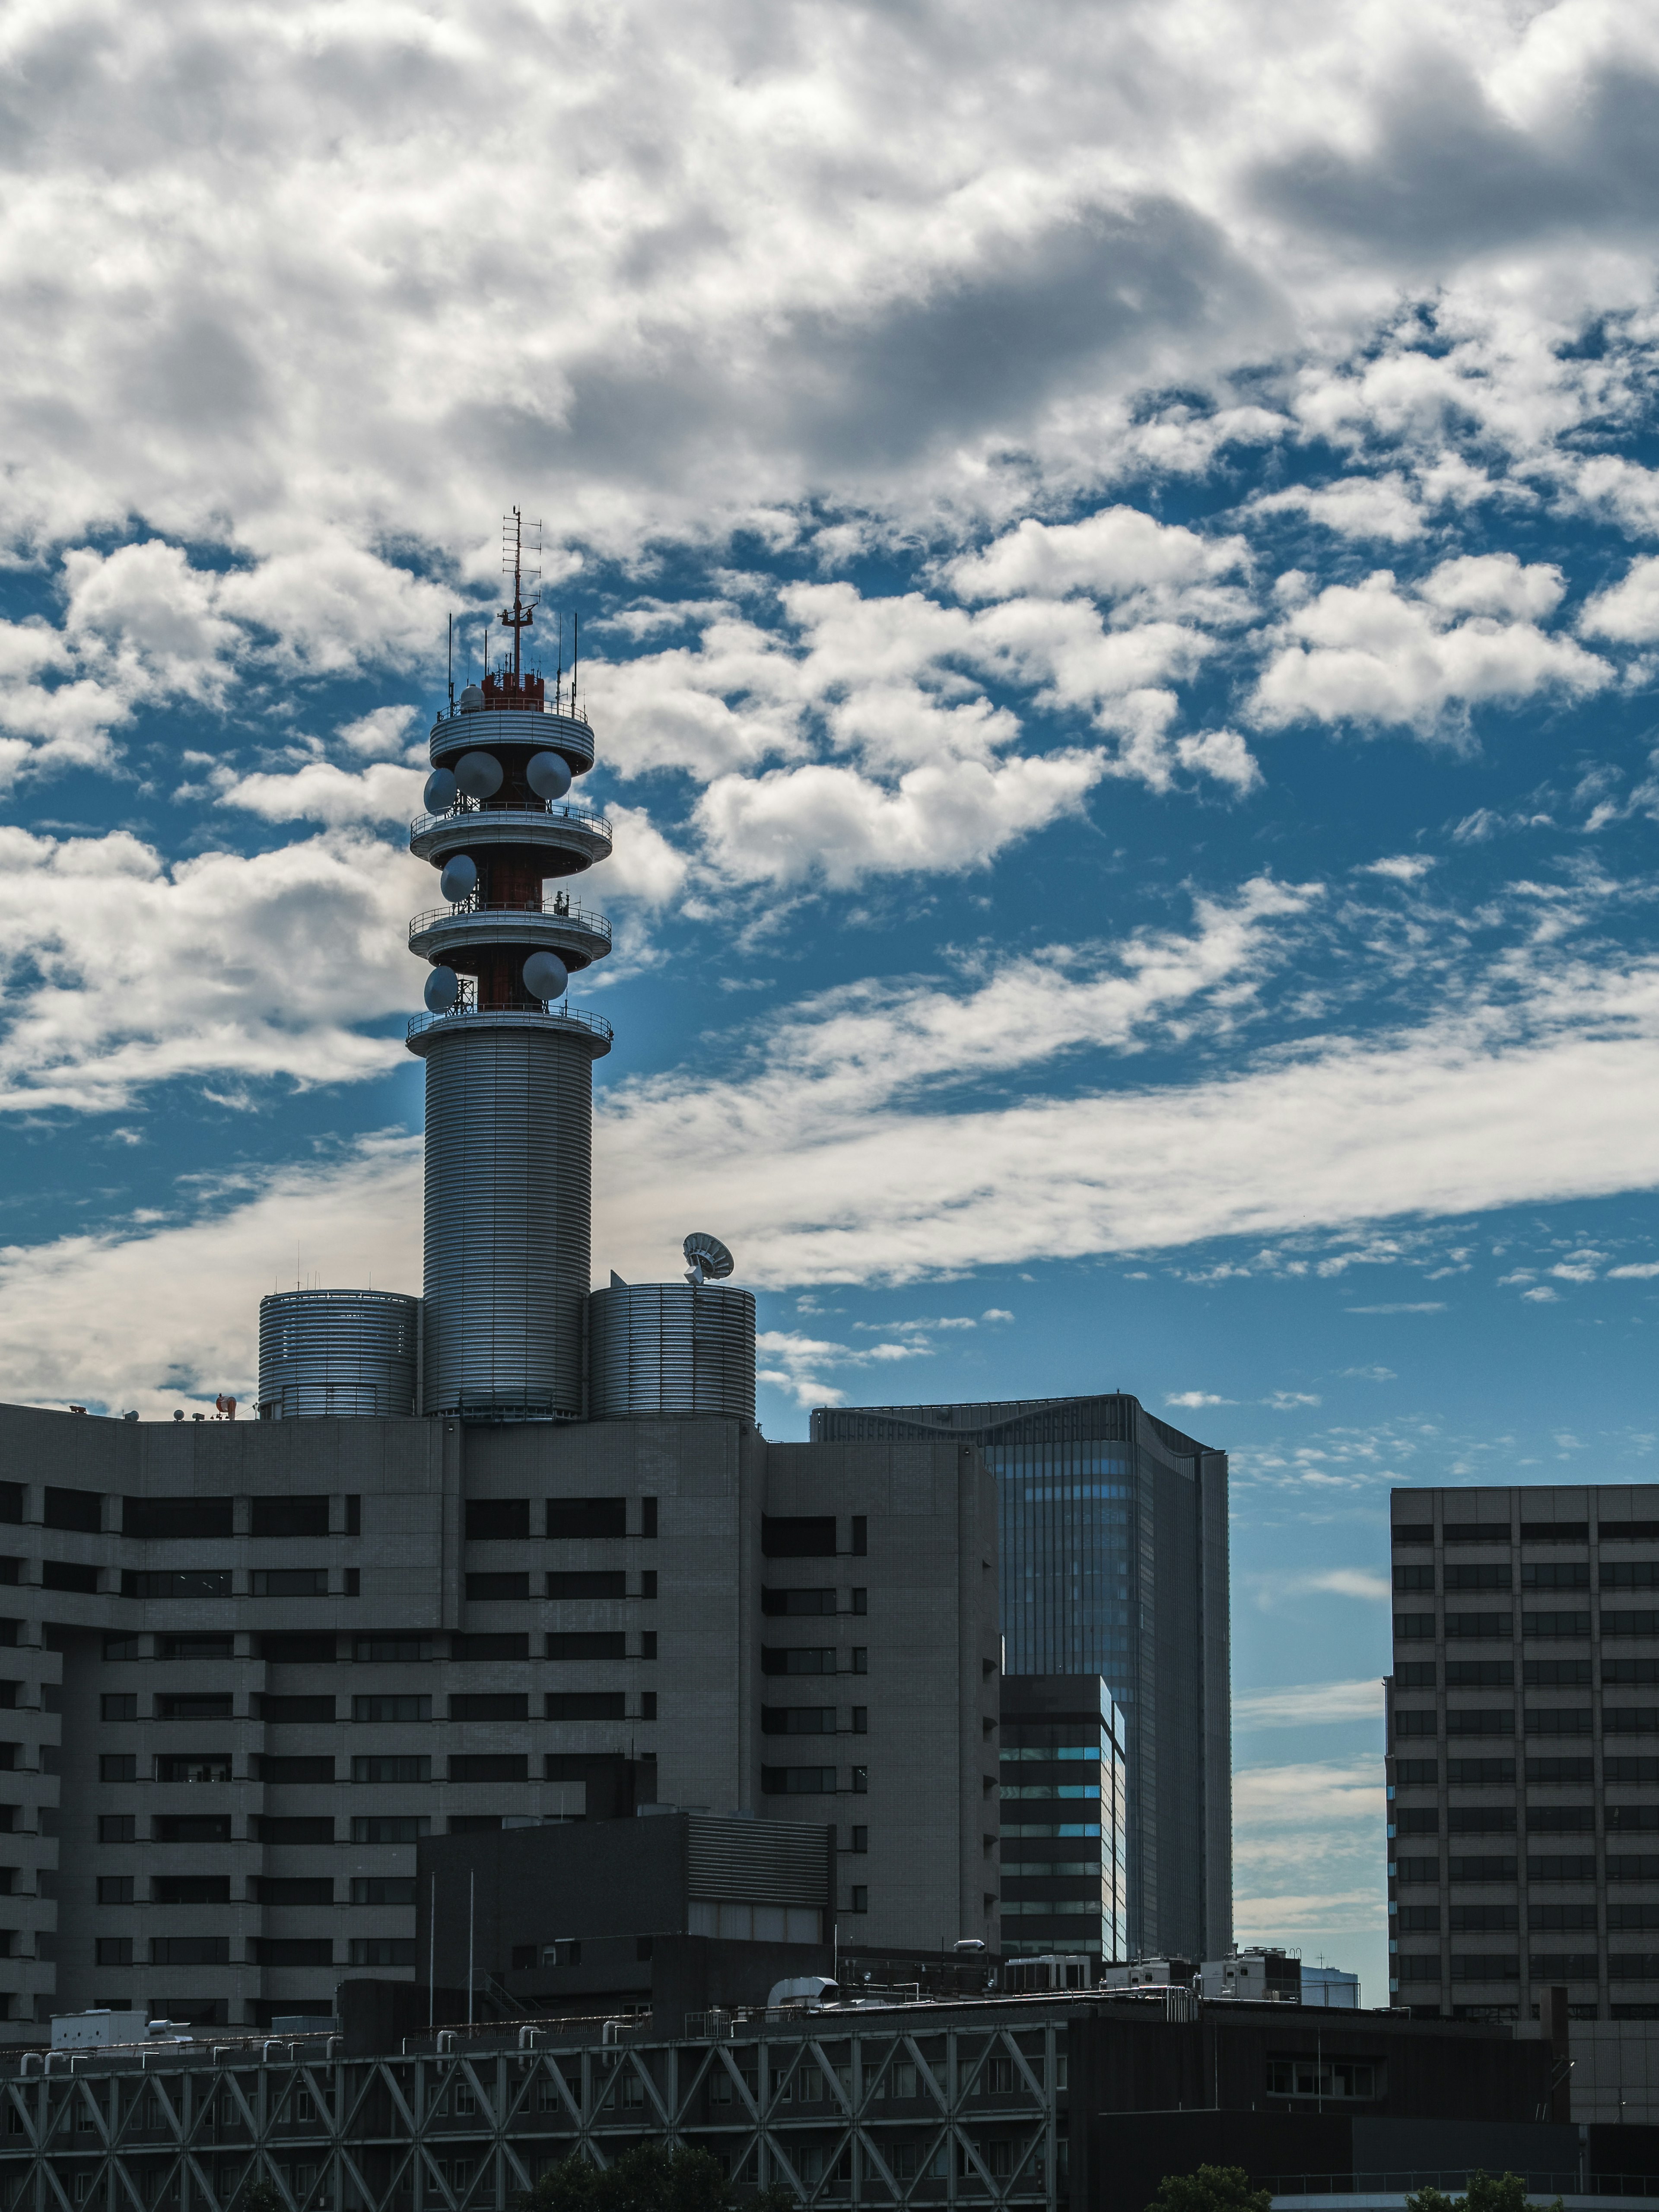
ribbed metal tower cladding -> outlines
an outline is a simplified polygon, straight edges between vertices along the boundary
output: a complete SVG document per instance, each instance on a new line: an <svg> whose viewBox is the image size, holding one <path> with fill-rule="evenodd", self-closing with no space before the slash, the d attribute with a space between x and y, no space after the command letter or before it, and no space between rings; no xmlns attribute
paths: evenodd
<svg viewBox="0 0 1659 2212"><path fill-rule="evenodd" d="M408 1045L426 1061L423 1410L491 1420L584 1416L583 1310L591 1279L592 1062L610 1049L610 1024L559 998L538 998L536 955L551 954L566 971L579 972L610 950L610 923L572 901L566 885L611 850L611 829L602 817L566 798L545 799L551 754L575 777L592 767L595 750L589 721L559 687L550 711L541 676L520 672L516 629L513 668L489 674L433 726L429 750L436 785L459 769L461 788L452 803L411 824L410 851L441 871L465 860L477 874L474 887L410 924L410 948L434 965L462 979L459 1003L411 1022Z"/></svg>

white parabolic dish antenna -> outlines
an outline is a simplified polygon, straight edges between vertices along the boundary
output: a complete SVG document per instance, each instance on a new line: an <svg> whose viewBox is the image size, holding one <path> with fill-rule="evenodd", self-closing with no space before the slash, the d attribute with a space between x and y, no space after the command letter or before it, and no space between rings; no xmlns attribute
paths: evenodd
<svg viewBox="0 0 1659 2212"><path fill-rule="evenodd" d="M732 1273L735 1263L730 1249L719 1239L705 1232L692 1232L684 1239L683 1250L688 1263L687 1281L699 1286L711 1281L725 1279Z"/></svg>

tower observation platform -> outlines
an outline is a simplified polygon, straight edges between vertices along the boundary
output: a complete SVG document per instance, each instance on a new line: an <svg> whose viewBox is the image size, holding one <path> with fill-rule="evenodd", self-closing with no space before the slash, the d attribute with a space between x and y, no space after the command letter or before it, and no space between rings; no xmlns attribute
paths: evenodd
<svg viewBox="0 0 1659 2212"><path fill-rule="evenodd" d="M426 1063L423 1410L488 1419L580 1419L584 1411L583 1304L590 1285L592 1065L611 1044L608 1023L568 1003L568 980L610 951L610 922L572 899L568 884L611 851L610 823L568 794L595 759L593 732L578 699L576 654L567 683L561 653L550 704L544 674L526 665L523 635L534 621L523 524L516 507L507 525L504 562L514 598L498 617L513 646L433 724L424 813L410 825L410 850L438 870L444 905L416 915L410 928L410 949L431 962L424 1014L410 1024L408 1047Z"/></svg>

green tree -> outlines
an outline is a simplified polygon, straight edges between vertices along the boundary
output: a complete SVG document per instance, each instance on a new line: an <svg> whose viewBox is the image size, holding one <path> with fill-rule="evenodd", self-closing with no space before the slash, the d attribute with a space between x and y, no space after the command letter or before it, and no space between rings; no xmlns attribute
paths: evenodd
<svg viewBox="0 0 1659 2212"><path fill-rule="evenodd" d="M718 2160L706 2150L685 2147L672 2151L650 2143L626 2152L603 2170L576 2154L544 2172L526 2202L530 2212L791 2212L795 2201L790 2190L777 2185L762 2192L738 2193L732 2188Z"/></svg>
<svg viewBox="0 0 1659 2212"><path fill-rule="evenodd" d="M250 2182L242 2189L235 2201L235 2212L288 2212L283 2198L274 2182L262 2174Z"/></svg>
<svg viewBox="0 0 1659 2212"><path fill-rule="evenodd" d="M1524 2179L1510 2172L1496 2177L1478 2170L1469 2173L1466 2197L1454 2198L1435 2187L1428 2187L1406 2197L1406 2212L1526 2212L1539 2201L1528 2199ZM1542 2212L1563 2212L1563 2200L1559 2197L1542 2208Z"/></svg>
<svg viewBox="0 0 1659 2212"><path fill-rule="evenodd" d="M1168 2175L1162 2180L1148 2212L1270 2212L1271 2192L1253 2188L1246 2171L1243 2167L1203 2165L1189 2174Z"/></svg>

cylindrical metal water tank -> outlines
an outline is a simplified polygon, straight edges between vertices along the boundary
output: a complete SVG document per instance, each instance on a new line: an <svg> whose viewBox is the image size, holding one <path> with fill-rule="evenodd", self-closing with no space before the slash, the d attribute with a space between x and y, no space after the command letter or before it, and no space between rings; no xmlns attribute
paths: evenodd
<svg viewBox="0 0 1659 2212"><path fill-rule="evenodd" d="M335 1415L413 1415L416 1412L421 1301L405 1294L362 1290L321 1289L266 1295L260 1306L258 1407L261 1419Z"/></svg>
<svg viewBox="0 0 1659 2212"><path fill-rule="evenodd" d="M592 1056L605 1045L572 1021L483 1014L430 1029L419 1042L426 1063L423 1404L428 1413L453 1411L482 1419L580 1418L583 1411L582 1317L591 1276Z"/></svg>
<svg viewBox="0 0 1659 2212"><path fill-rule="evenodd" d="M592 1293L588 1301L590 1418L599 1419L653 1415L715 1414L754 1425L756 1396L756 1305L752 1292L722 1284L665 1284L614 1285Z"/></svg>

